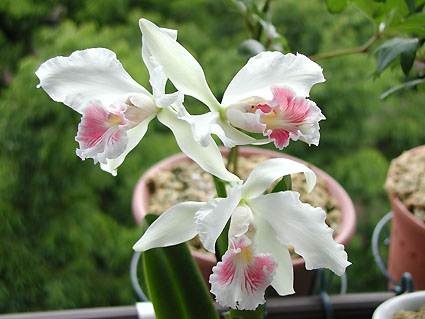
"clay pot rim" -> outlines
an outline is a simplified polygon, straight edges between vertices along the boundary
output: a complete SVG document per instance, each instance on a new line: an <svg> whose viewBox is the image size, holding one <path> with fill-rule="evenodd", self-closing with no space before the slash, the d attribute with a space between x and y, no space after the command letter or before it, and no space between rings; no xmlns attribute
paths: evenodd
<svg viewBox="0 0 425 319"><path fill-rule="evenodd" d="M356 216L353 202L343 187L333 178L325 172L317 167L307 162L295 157L275 151L251 147L239 147L239 153L247 156L258 155L263 155L273 157L287 158L301 163L309 167L319 176L326 180L329 192L334 198L338 200L342 214L342 219L338 235L335 238L335 242L346 246L354 235L356 224ZM147 210L147 201L146 199L149 195L149 191L146 186L146 182L148 178L159 170L172 167L183 160L192 161L183 153L179 153L161 160L145 172L139 180L134 190L132 200L132 211L137 224L139 225ZM211 260L211 257L196 251L191 251L195 258ZM292 259L293 265L303 265L304 261L302 258ZM226 148L219 148L223 155L227 155L230 150Z"/></svg>
<svg viewBox="0 0 425 319"><path fill-rule="evenodd" d="M425 223L420 220L416 217L414 215L405 205L400 199L397 194L392 193L388 193L388 196L394 212L394 208L398 209L404 217L406 217L409 221L411 223L415 224L424 231L425 231ZM403 152L400 156L405 153L416 153L420 151L425 149L425 145L421 145L416 147L409 150ZM388 171L387 179L389 175L390 175Z"/></svg>
<svg viewBox="0 0 425 319"><path fill-rule="evenodd" d="M418 218L409 210L407 208L396 195L390 193L389 197L393 210L398 210L403 217L404 217L408 220L410 224L414 224L425 232L425 223L423 222Z"/></svg>

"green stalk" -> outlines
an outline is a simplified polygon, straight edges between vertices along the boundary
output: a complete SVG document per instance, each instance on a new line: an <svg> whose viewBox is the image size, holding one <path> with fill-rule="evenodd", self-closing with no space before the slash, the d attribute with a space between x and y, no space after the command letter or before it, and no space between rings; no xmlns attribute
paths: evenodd
<svg viewBox="0 0 425 319"><path fill-rule="evenodd" d="M275 193L275 192L291 190L292 188L292 182L291 175L286 175L278 182L272 190L271 193Z"/></svg>
<svg viewBox="0 0 425 319"><path fill-rule="evenodd" d="M227 164L226 168L230 171L237 175L238 157L238 146L234 146L236 147L231 148L228 155Z"/></svg>
<svg viewBox="0 0 425 319"><path fill-rule="evenodd" d="M230 225L230 220L229 220L226 225L223 231L217 240L216 245L216 258L218 262L222 260L222 256L224 255L227 250L228 246L228 233ZM218 178L214 176L212 176L216 188L217 196L217 197L221 198L225 198L227 197L227 193L224 182Z"/></svg>
<svg viewBox="0 0 425 319"><path fill-rule="evenodd" d="M238 146L234 146L236 147L233 147L234 151L233 160L233 170L232 172L236 175L237 175L238 167L238 159L239 155L238 150Z"/></svg>
<svg viewBox="0 0 425 319"><path fill-rule="evenodd" d="M221 180L215 176L213 175L212 174L213 179L217 194L217 197L222 198L226 198L227 196L227 192L225 187L225 183Z"/></svg>

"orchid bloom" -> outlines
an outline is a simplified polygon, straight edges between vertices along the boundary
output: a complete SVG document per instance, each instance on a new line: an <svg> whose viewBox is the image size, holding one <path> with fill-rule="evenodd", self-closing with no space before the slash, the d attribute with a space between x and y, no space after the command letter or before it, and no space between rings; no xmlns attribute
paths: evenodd
<svg viewBox="0 0 425 319"><path fill-rule="evenodd" d="M63 103L82 115L75 140L80 144L76 152L81 159L92 158L95 164L99 161L102 169L116 176L118 166L123 162L127 154L136 146L146 133L150 121L156 116L160 122L170 128L174 134L180 148L206 171L226 181L238 181L237 177L226 170L218 146L211 140L207 147L200 146L193 138L190 125L186 122L177 118L177 110L183 110L183 95L179 92L171 94L165 94L165 86L167 79L161 68L157 63L146 46L142 46L142 56L150 74L150 83L153 89L153 95L137 83L125 70L112 51L102 48L93 48L74 52L68 57L55 57L43 63L36 72L41 86L53 100ZM175 40L177 34L175 30L162 30Z"/></svg>
<svg viewBox="0 0 425 319"><path fill-rule="evenodd" d="M255 309L259 304L264 303L264 290L270 283L281 296L293 293L293 272L291 259L287 246L293 246L296 253L303 257L307 269L328 268L338 275L342 275L349 264L343 245L335 243L332 236L333 230L325 224L326 212L322 209L313 207L299 201L299 193L292 191L285 191L263 194L274 181L283 176L300 172L305 173L308 191L312 190L316 181L315 173L304 165L288 159L278 158L264 161L252 171L245 183L241 181L230 190L227 198L215 198L206 203L188 202L177 204L166 211L149 227L133 248L138 251L144 251L156 247L163 247L177 244L188 240L198 235L205 248L211 252L215 252L215 244L230 217L231 221L229 232L229 250L223 257L223 261L216 266L210 278L213 293L217 295L217 301L224 306L240 309Z"/></svg>
<svg viewBox="0 0 425 319"><path fill-rule="evenodd" d="M201 145L205 146L209 144L209 138L211 134L217 135L226 147L248 144L260 144L273 141L276 147L281 149L287 146L290 139L303 141L309 144L318 145L320 137L319 128L319 121L325 118L315 103L307 99L310 89L314 84L325 81L320 66L303 55L283 54L279 52L263 52L251 58L247 63L236 75L230 83L225 92L221 104L216 99L209 88L202 68L192 55L174 39L151 22L143 18L139 22L145 43L176 88L185 94L195 97L209 107L210 112L200 115L193 116L182 110L178 116L191 124L195 138ZM241 132L236 128L255 133L261 133L269 139L257 140Z"/></svg>

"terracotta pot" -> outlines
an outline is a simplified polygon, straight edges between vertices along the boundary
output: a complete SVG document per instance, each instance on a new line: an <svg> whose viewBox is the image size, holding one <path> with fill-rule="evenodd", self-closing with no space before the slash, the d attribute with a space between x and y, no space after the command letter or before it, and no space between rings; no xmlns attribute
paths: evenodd
<svg viewBox="0 0 425 319"><path fill-rule="evenodd" d="M341 185L325 172L310 164L297 158L278 152L258 148L240 147L238 155L248 157L254 155L264 155L270 157L281 157L290 159L304 164L311 168L316 174L325 180L328 187L329 192L338 202L342 213L340 226L335 241L344 245L348 245L355 232L356 218L354 206L350 198ZM140 179L137 184L133 194L132 205L133 214L136 221L139 225L147 211L147 206L150 193L146 183L149 178L159 170L172 168L182 161L191 161L184 154L180 153L165 159L159 162L147 171ZM304 260L301 258L293 260L294 272L294 287L297 295L307 294L310 283L311 272L306 270ZM207 283L211 273L211 269L216 263L215 258L210 255L206 255L195 251L192 254L196 260ZM224 148L220 149L225 157L230 150Z"/></svg>
<svg viewBox="0 0 425 319"><path fill-rule="evenodd" d="M389 194L389 197L393 213L389 256L388 265L388 271L391 277L396 281L400 281L401 277L404 272L408 272L413 276L414 290L421 290L425 289L425 223L414 216L400 200L396 195ZM414 153L425 150L425 146L420 146L407 151L410 153ZM389 285L390 289L393 285L390 281Z"/></svg>
<svg viewBox="0 0 425 319"><path fill-rule="evenodd" d="M388 263L388 271L392 278L399 282L403 272L408 272L412 275L415 290L425 290L425 224L413 215L397 197L390 195L390 200L393 212L389 258ZM388 286L392 287L391 282Z"/></svg>

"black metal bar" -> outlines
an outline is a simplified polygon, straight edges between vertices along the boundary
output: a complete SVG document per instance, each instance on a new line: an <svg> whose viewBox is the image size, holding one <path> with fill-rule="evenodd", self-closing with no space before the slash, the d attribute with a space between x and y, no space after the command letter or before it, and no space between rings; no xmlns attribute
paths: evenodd
<svg viewBox="0 0 425 319"><path fill-rule="evenodd" d="M271 298L266 302L267 319L325 319L326 317L322 302L319 296L294 297L289 297ZM24 313L0 315L0 319L119 319L138 319L136 308L135 306L123 306L119 307L96 308L70 310ZM371 293L353 294L329 296L329 300L333 309L334 319L367 319L371 318L373 312L379 304L395 295L392 291L382 293ZM217 305L217 310L221 313L228 310Z"/></svg>

